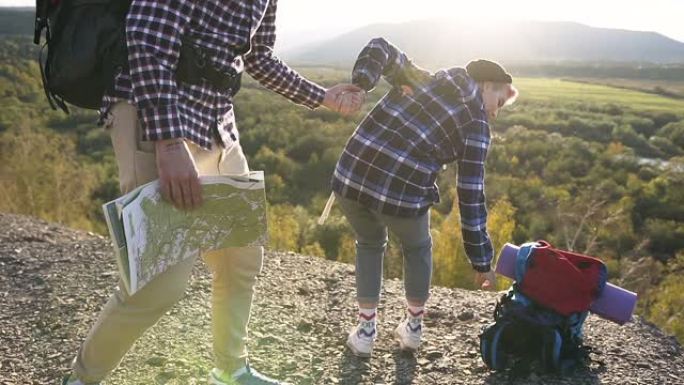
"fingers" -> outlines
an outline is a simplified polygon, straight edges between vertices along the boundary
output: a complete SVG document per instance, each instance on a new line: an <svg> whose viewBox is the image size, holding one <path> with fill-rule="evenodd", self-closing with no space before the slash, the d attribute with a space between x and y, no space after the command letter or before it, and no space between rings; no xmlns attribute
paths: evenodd
<svg viewBox="0 0 684 385"><path fill-rule="evenodd" d="M365 100L365 90L352 84L340 84L330 88L327 90L324 98L323 105L334 111L346 116L351 115L359 111Z"/></svg>
<svg viewBox="0 0 684 385"><path fill-rule="evenodd" d="M160 187L163 198L179 210L191 210L199 207L202 203L202 191L198 176L189 176L191 177L176 178L166 181L160 180Z"/></svg>
<svg viewBox="0 0 684 385"><path fill-rule="evenodd" d="M365 91L361 90L362 91L358 91L351 93L352 98L356 104L359 108L362 106L365 101L365 95L366 95Z"/></svg>
<svg viewBox="0 0 684 385"><path fill-rule="evenodd" d="M350 115L353 111L358 110L358 105L354 101L351 93L341 95L340 99L340 103L338 112L344 116Z"/></svg>
<svg viewBox="0 0 684 385"><path fill-rule="evenodd" d="M484 274L484 276L485 280L482 285L483 290L489 290L491 291L496 290L496 276L494 272L490 271Z"/></svg>
<svg viewBox="0 0 684 385"><path fill-rule="evenodd" d="M177 209L184 210L185 206L183 198L182 189L180 181L176 180L171 180L171 202Z"/></svg>
<svg viewBox="0 0 684 385"><path fill-rule="evenodd" d="M190 186L191 194L192 198L193 208L195 208L199 207L202 203L202 189L201 184L198 177L197 177L190 179Z"/></svg>
<svg viewBox="0 0 684 385"><path fill-rule="evenodd" d="M190 178L181 181L180 185L183 196L183 205L185 210L190 210L195 208L190 185Z"/></svg>
<svg viewBox="0 0 684 385"><path fill-rule="evenodd" d="M168 202L172 204L171 191L171 187L169 181L166 180L162 178L160 178L159 183L160 191L163 199Z"/></svg>
<svg viewBox="0 0 684 385"><path fill-rule="evenodd" d="M202 203L201 191L201 187L198 176L198 172L192 156L185 142L181 140L165 140L156 143L156 157L159 177L159 186L162 197L167 201L180 210L189 210L197 207Z"/></svg>
<svg viewBox="0 0 684 385"><path fill-rule="evenodd" d="M338 112L345 116L348 116L354 114L359 111L363 104L365 100L365 92L352 91L341 94L338 98L339 102L339 107Z"/></svg>
<svg viewBox="0 0 684 385"><path fill-rule="evenodd" d="M488 271L490 272L484 273L477 272L475 278L476 284L479 284L481 289L493 291L496 290L496 274L492 271Z"/></svg>

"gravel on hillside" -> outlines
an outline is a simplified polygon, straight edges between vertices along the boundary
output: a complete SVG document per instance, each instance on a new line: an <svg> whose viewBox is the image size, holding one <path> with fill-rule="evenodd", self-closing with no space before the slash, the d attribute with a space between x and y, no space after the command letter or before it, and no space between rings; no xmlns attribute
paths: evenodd
<svg viewBox="0 0 684 385"><path fill-rule="evenodd" d="M347 332L355 322L354 281L353 266L290 253L268 252L258 286L250 328L250 358L254 367L263 372L299 384L396 384L684 384L684 358L680 344L637 316L634 322L622 327L591 315L585 327L587 344L593 347L590 364L566 377L533 373L524 379L512 379L505 373L489 372L479 357L477 336L482 326L491 322L496 293L434 287L426 318L425 343L417 354L400 353L390 334L403 315L403 287L399 280L386 280L379 315L379 338L372 358L364 360L350 355L344 344ZM78 347L116 283L118 275L108 239L22 216L0 213L0 385L33 384L57 384L59 376L67 371ZM139 340L105 384L205 384L212 362L210 320L210 278L205 266L198 262L185 298Z"/></svg>

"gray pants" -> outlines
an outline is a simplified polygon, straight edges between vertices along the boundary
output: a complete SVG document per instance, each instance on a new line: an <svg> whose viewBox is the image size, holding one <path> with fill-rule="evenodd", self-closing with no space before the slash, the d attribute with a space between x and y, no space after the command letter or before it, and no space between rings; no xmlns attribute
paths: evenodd
<svg viewBox="0 0 684 385"><path fill-rule="evenodd" d="M356 270L357 302L362 303L378 303L382 283L383 259L388 239L388 229L399 238L403 255L404 271L404 282L406 299L411 302L425 302L429 297L429 292L432 270L432 241L430 233L430 220L429 211L419 217L400 217L380 214L369 209L355 201L344 198L336 194L339 206L354 230L356 235Z"/></svg>

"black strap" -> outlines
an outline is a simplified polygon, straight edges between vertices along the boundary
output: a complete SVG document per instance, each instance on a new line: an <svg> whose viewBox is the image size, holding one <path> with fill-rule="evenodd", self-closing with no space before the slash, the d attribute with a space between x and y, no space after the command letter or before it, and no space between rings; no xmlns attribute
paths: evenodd
<svg viewBox="0 0 684 385"><path fill-rule="evenodd" d="M49 69L47 63L47 61L43 59L44 48L48 45L47 41L40 49L38 61L41 77L43 88L47 99L50 105L53 110L57 110L57 106L58 107L67 114L69 114L69 109L64 99L55 94L50 91L48 84L48 75ZM49 26L47 34L49 40Z"/></svg>
<svg viewBox="0 0 684 385"><path fill-rule="evenodd" d="M230 92L233 96L237 93L241 85L241 74L231 67L225 72L221 72L213 66L206 51L192 42L187 38L183 38L180 51L180 55L176 71L176 80L190 84L198 85L205 81L221 91L226 92Z"/></svg>
<svg viewBox="0 0 684 385"><path fill-rule="evenodd" d="M48 25L47 18L48 14L49 0L36 0L36 11L34 25L34 38L33 40L34 44L39 45L42 32Z"/></svg>

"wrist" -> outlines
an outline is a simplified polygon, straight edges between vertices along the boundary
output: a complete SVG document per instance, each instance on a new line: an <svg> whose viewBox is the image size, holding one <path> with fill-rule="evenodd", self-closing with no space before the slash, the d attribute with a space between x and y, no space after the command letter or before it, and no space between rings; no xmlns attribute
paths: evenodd
<svg viewBox="0 0 684 385"><path fill-rule="evenodd" d="M173 152L183 147L185 143L184 139L180 138L171 138L155 141L155 149L157 153Z"/></svg>
<svg viewBox="0 0 684 385"><path fill-rule="evenodd" d="M168 145L184 143L184 139L182 138L169 138L165 139L155 140L155 146L160 147L164 147Z"/></svg>

